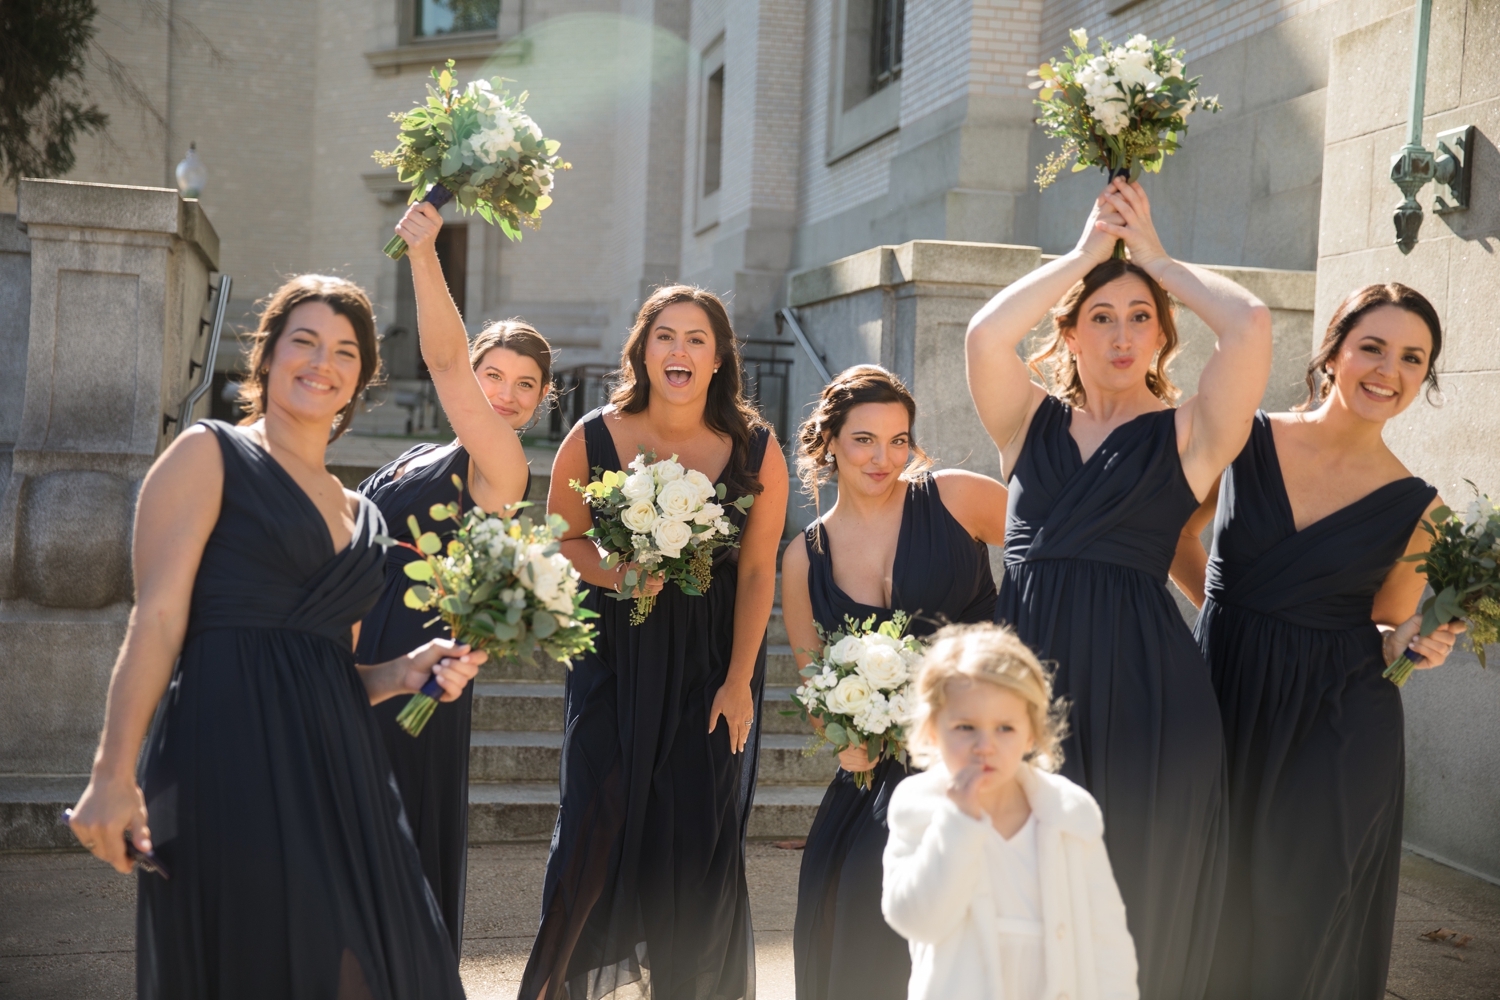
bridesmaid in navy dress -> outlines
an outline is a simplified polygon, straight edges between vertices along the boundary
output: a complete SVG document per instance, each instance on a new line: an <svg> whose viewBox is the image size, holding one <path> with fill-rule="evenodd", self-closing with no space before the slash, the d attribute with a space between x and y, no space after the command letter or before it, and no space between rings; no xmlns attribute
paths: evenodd
<svg viewBox="0 0 1500 1000"><path fill-rule="evenodd" d="M1409 473L1382 440L1383 425L1436 383L1434 368L1442 343L1438 316L1424 297L1406 286L1390 284L1359 288L1340 306L1308 371L1309 399L1299 412L1258 415L1249 441L1184 532L1173 576L1202 609L1196 630L1222 709L1229 768L1231 863L1209 995L1227 1000L1305 1000L1382 997L1385 991L1398 890L1404 783L1403 714L1399 690L1380 675L1407 646L1424 657L1423 669L1442 664L1463 626L1447 626L1422 639L1416 609L1426 582L1402 555L1425 551L1431 538L1416 526L1439 501L1434 488ZM1212 557L1207 559L1198 535L1217 506Z"/></svg>
<svg viewBox="0 0 1500 1000"><path fill-rule="evenodd" d="M799 431L798 466L804 489L816 501L819 487L837 475L836 504L789 544L783 558L783 614L800 667L822 646L814 622L828 632L843 626L845 618L887 620L897 609L914 616L908 632L926 637L943 624L985 622L992 619L996 594L987 544L1003 545L1006 490L994 479L953 469L928 474L926 457L913 439L916 403L897 376L873 364L842 371L824 390L818 405ZM872 766L863 747L845 750L809 833L801 867L794 944L798 1000L850 997L899 1000L905 996L911 966L906 941L886 924L880 908L887 807L893 790L909 773L903 761L887 755ZM868 788L856 787L853 772L874 770Z"/></svg>
<svg viewBox="0 0 1500 1000"><path fill-rule="evenodd" d="M138 878L137 983L142 998L462 997L456 962L404 819L369 705L415 692L435 671L447 702L458 698L484 657L437 640L383 664L356 667L350 633L381 592L385 556L374 540L385 528L374 504L344 490L323 464L327 443L346 428L357 398L379 368L374 322L364 291L341 279L305 274L280 288L262 316L244 394L252 410L244 428L210 421L185 431L154 464L141 487L134 538L137 603L111 680L106 722L90 783L75 811L72 827L85 847L126 873L125 836L141 850L154 849L171 879L144 872ZM137 776L137 751L151 726Z"/></svg>
<svg viewBox="0 0 1500 1000"><path fill-rule="evenodd" d="M435 523L428 514L430 506L460 499L451 479L456 475L465 483L463 506L498 512L525 498L531 478L518 434L548 395L552 357L546 341L530 325L514 320L491 323L469 344L462 320L444 282L434 243L443 220L431 205L413 204L396 230L408 243L417 303L420 345L439 398L458 439L447 445L420 444L376 472L360 486L360 492L378 505L393 538L411 541L407 520L415 515L422 530L447 533L453 522ZM466 884L469 750L473 699L472 686L454 703L440 705L416 738L395 723L407 699L394 699L376 707L375 712L427 878L438 899L456 956L461 954ZM450 633L432 614L407 608L402 599L411 582L401 569L414 555L409 549L388 548L385 589L363 623L357 655L364 661L374 662Z"/></svg>
<svg viewBox="0 0 1500 1000"><path fill-rule="evenodd" d="M1098 199L1077 248L1006 288L972 319L967 340L969 385L982 421L1000 450L1010 492L1005 561L995 619L1012 625L1042 659L1057 662L1055 692L1072 703L1063 775L1087 787L1103 810L1106 842L1138 952L1141 996L1195 1000L1204 996L1223 892L1226 810L1223 738L1206 664L1165 586L1181 528L1246 441L1272 359L1269 312L1255 297L1223 278L1166 256L1155 233L1141 185L1115 178ZM1193 397L1178 407L1166 367L1177 346L1169 293L1204 320L1219 340ZM1052 395L1031 380L1016 348L1053 304L1054 335L1031 362L1053 387ZM1115 238L1125 239L1130 260L1110 259Z"/></svg>
<svg viewBox="0 0 1500 1000"><path fill-rule="evenodd" d="M599 614L596 653L577 659L567 679L560 809L547 864L541 922L520 989L521 999L605 996L632 983L657 1000L737 1000L754 997L754 950L744 858L744 841L755 780L766 629L774 598L777 548L784 524L787 482L785 461L769 430L743 397L739 354L728 316L718 298L698 288L668 285L648 297L624 346L619 382L609 404L576 424L555 459L548 507L571 525L563 550L593 589L589 603ZM591 516L569 481L589 482L596 468L622 470L641 448L726 485L728 498L755 496L747 516L729 507L726 515L741 528L738 548L720 548L707 592L693 597L651 575L637 586L658 596L643 625L628 624L634 601L614 601L628 567L601 568L601 552L584 534Z"/></svg>

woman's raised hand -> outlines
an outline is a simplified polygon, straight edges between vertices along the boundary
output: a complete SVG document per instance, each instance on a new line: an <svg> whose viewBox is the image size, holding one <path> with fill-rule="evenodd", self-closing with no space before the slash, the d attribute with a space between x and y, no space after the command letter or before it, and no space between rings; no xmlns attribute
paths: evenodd
<svg viewBox="0 0 1500 1000"><path fill-rule="evenodd" d="M841 768L847 771L854 772L870 771L874 769L876 762L868 760L868 751L865 743L842 750L838 755Z"/></svg>
<svg viewBox="0 0 1500 1000"><path fill-rule="evenodd" d="M1140 183L1128 181L1123 178L1114 178L1101 197L1111 207L1114 218L1108 218L1102 212L1095 226L1114 239L1123 239L1130 252L1132 262L1149 270L1154 263L1170 260L1162 245L1151 218L1149 199Z"/></svg>
<svg viewBox="0 0 1500 1000"><path fill-rule="evenodd" d="M403 690L418 692L430 678L436 678L443 691L440 701L451 702L460 697L464 689L477 675L479 667L487 660L487 653L444 639L435 639L412 651L400 660L402 672L398 683Z"/></svg>
<svg viewBox="0 0 1500 1000"><path fill-rule="evenodd" d="M622 563L617 567L616 574L615 589L617 593L626 593L625 576L629 570L636 570L636 585L627 592L629 597L656 596L662 591L665 581L665 574L649 572L636 563Z"/></svg>
<svg viewBox="0 0 1500 1000"><path fill-rule="evenodd" d="M435 253L435 239L443 224L443 220L437 209L427 202L420 201L409 206L403 217L397 225L395 230L407 243L409 253Z"/></svg>
<svg viewBox="0 0 1500 1000"><path fill-rule="evenodd" d="M1461 621L1444 624L1428 636L1420 636L1422 616L1417 613L1393 630L1384 633L1385 661L1389 664L1402 655L1419 654L1423 659L1413 663L1414 669L1429 669L1442 665L1453 649L1458 636L1468 629L1466 624Z"/></svg>
<svg viewBox="0 0 1500 1000"><path fill-rule="evenodd" d="M1106 199L1116 182L1111 182L1096 199L1076 248L1079 254L1095 264L1108 260L1112 255L1116 239L1100 226L1101 222L1118 226L1123 223L1123 219L1116 208Z"/></svg>
<svg viewBox="0 0 1500 1000"><path fill-rule="evenodd" d="M85 848L123 874L131 873L134 864L126 856L125 839L128 831L137 849L144 853L152 850L144 797L132 773L104 780L96 773L73 810L69 822L71 830Z"/></svg>

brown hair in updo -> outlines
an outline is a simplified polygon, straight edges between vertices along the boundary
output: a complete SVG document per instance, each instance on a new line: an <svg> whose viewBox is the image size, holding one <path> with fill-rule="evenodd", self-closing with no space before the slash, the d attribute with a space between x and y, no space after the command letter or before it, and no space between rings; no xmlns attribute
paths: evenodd
<svg viewBox="0 0 1500 1000"><path fill-rule="evenodd" d="M1068 349L1066 337L1077 328L1084 305L1102 287L1129 274L1143 281L1151 293L1156 309L1158 324L1165 338L1165 344L1146 372L1146 387L1160 399L1174 405L1181 391L1169 380L1166 370L1180 346L1170 297L1166 290L1142 268L1128 260L1110 259L1096 266L1069 290L1052 312L1053 334L1046 344L1027 359L1027 365L1049 385L1053 393L1075 408L1086 405L1086 393L1077 369L1076 359Z"/></svg>
<svg viewBox="0 0 1500 1000"><path fill-rule="evenodd" d="M1372 310L1385 306L1400 308L1420 318L1428 327L1432 342L1425 379L1428 399L1439 389L1436 371L1436 363L1441 351L1442 341L1441 323L1436 311L1428 299L1415 289L1400 283L1369 284L1352 291L1340 305L1331 319L1319 350L1311 360L1306 370L1307 400L1294 408L1300 410L1314 409L1328 398L1334 383L1326 368L1339 353L1347 337Z"/></svg>
<svg viewBox="0 0 1500 1000"><path fill-rule="evenodd" d="M819 488L832 478L833 470L829 450L829 443L839 435L852 408L869 403L899 403L907 410L909 422L910 447L914 457L902 474L902 478L909 478L931 467L931 461L915 441L916 403L909 390L895 374L878 365L864 364L845 369L826 385L813 411L798 429L796 462L799 478L805 491L817 502Z"/></svg>
<svg viewBox="0 0 1500 1000"><path fill-rule="evenodd" d="M472 342L469 355L471 368L477 369L484 356L492 349L503 348L534 361L540 370L544 390L536 411L541 414L556 398L552 377L553 352L548 342L533 326L518 318L491 322L484 327Z"/></svg>
<svg viewBox="0 0 1500 1000"><path fill-rule="evenodd" d="M360 375L350 402L339 412L333 424L329 440L335 440L347 430L358 402L367 388L379 382L381 364L372 305L366 291L344 278L305 273L289 279L270 296L260 316L257 330L249 335L251 345L247 362L249 371L240 386L240 399L246 413L239 423L250 424L262 419L266 411L270 361L280 337L285 333L290 315L299 305L320 301L350 322L355 334L361 358Z"/></svg>

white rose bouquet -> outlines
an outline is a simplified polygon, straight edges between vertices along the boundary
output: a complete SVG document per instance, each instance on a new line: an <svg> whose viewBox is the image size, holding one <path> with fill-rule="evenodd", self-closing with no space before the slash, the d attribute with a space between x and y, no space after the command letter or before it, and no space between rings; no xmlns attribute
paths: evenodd
<svg viewBox="0 0 1500 1000"><path fill-rule="evenodd" d="M473 508L460 516L461 503L435 504L429 511L434 521L451 520L458 526L446 546L435 532L421 532L415 516L407 520L414 544L383 537L381 543L409 548L420 556L404 566L405 575L415 582L404 595L405 606L421 611L436 609L457 642L488 651L492 657L528 657L538 649L567 668L573 658L594 649L594 627L585 621L598 615L581 605L587 592L579 591L580 577L568 559L559 552L559 542L568 524L555 514L544 523L535 523L524 513L508 518ZM441 691L435 679L410 699L396 720L412 736L418 735L435 709ZM462 491L462 482L455 475L454 484Z"/></svg>
<svg viewBox="0 0 1500 1000"><path fill-rule="evenodd" d="M713 553L721 546L739 544L733 540L739 529L726 517L726 485L713 483L702 472L684 469L675 456L658 462L654 453L642 453L629 463L628 472L594 469L595 478L586 485L574 480L569 485L582 494L586 504L596 512L595 527L585 533L608 553L601 566L610 570L623 561L633 563L646 571L660 574L690 596L699 596L711 586ZM654 607L655 595L639 595L629 623L641 625ZM641 582L638 569L625 572L622 600ZM754 497L745 495L729 504L745 512L750 508Z"/></svg>
<svg viewBox="0 0 1500 1000"><path fill-rule="evenodd" d="M571 167L557 155L561 143L544 137L539 127L523 110L528 93L511 98L501 77L473 81L465 87L457 86L452 72L455 62L449 59L444 70L432 69L426 104L390 116L401 125L397 148L392 152L377 151L373 157L384 166L397 166L399 180L413 185L410 202L424 200L439 208L456 197L459 211L476 214L499 227L512 241L521 239L521 226L537 228L541 211L551 204L550 194L557 172ZM398 235L383 248L388 257L400 260L408 247Z"/></svg>
<svg viewBox="0 0 1500 1000"><path fill-rule="evenodd" d="M1028 74L1041 78L1029 86L1039 90L1039 122L1047 133L1064 141L1062 149L1051 154L1038 169L1038 187L1047 188L1071 159L1076 172L1095 164L1114 176L1128 172L1132 180L1143 170L1158 173L1166 156L1177 150L1187 129L1186 118L1194 109L1216 112L1222 108L1217 98L1199 96L1198 77L1187 78L1182 50L1173 48L1173 38L1163 43L1139 34L1117 47L1100 38L1098 55L1089 52L1086 29L1076 29L1069 34L1076 48L1065 48L1062 58L1050 60Z"/></svg>
<svg viewBox="0 0 1500 1000"><path fill-rule="evenodd" d="M801 709L802 718L817 716L824 722L821 736L810 751L829 743L839 752L863 744L871 762L903 752L905 741L905 725L910 714L910 686L923 649L917 638L905 634L911 616L899 611L876 628L874 615L862 622L847 618L843 629L826 634L818 627L824 646L801 673L805 680L791 696ZM853 772L857 787L867 787L871 771Z"/></svg>

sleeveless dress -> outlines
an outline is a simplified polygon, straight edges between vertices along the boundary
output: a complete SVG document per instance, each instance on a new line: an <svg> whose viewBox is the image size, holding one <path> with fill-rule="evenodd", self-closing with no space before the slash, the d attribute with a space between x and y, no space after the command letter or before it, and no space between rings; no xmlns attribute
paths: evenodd
<svg viewBox="0 0 1500 1000"><path fill-rule="evenodd" d="M751 681L756 720L743 754L732 754L723 720L709 733L709 709L729 670L733 639L738 549L722 548L715 557L711 588L692 598L670 583L661 591L644 625L627 624L633 603L593 587L587 605L598 612L595 653L576 659L566 680L565 727L561 769L561 805L546 869L541 923L519 991L521 999L604 997L633 983L655 1000L736 1000L755 997L754 948L743 848L755 784L765 666L764 636ZM623 469L600 409L583 417L589 469ZM763 427L755 431L747 461L749 472L758 473L769 435ZM743 529L746 515L729 506L726 516Z"/></svg>
<svg viewBox="0 0 1500 1000"><path fill-rule="evenodd" d="M451 998L463 996L456 961L434 898L426 883L350 646L351 630L381 593L385 554L373 539L385 529L376 506L362 499L351 544L336 554L321 512L290 475L248 435L220 421L203 421L220 443L224 467L222 507L195 578L188 628L178 664L153 721L140 771L155 848L172 877L138 876L137 983L142 998Z"/></svg>
<svg viewBox="0 0 1500 1000"><path fill-rule="evenodd" d="M474 685L470 683L456 702L440 702L419 737L410 736L395 721L409 699L406 695L388 699L373 708L428 882L438 899L455 955L461 955L466 887L469 754ZM415 515L422 531L435 530L446 539L453 527L452 521L434 522L429 515L430 506L459 499L451 477L468 482L469 454L459 442L444 445L422 444L412 448L361 483L358 491L378 506L393 539L413 542L406 520ZM403 596L412 583L402 569L416 554L394 545L386 551L385 587L361 626L355 661L368 664L389 661L437 638L452 638L447 626L441 621L426 625L435 615L406 608ZM436 454L428 463L396 476L413 461ZM462 499L465 512L474 506L466 485Z"/></svg>
<svg viewBox="0 0 1500 1000"><path fill-rule="evenodd" d="M1222 477L1204 605L1196 632L1217 688L1227 743L1231 821L1229 876L1210 992L1213 998L1279 1000L1383 996L1390 956L1398 888L1404 789L1404 723L1400 691L1385 679L1381 637L1370 617L1374 598L1437 491L1416 477L1394 481L1299 531L1295 526L1269 419L1260 413L1247 446Z"/></svg>
<svg viewBox="0 0 1500 1000"><path fill-rule="evenodd" d="M875 767L868 789L857 788L851 773L839 768L828 789L807 838L800 873L794 937L797 1000L818 1000L857 997L867 1000L904 999L911 969L907 942L886 924L881 912L883 856L888 836L886 812L893 791L909 772L900 760L887 757ZM893 567L892 609L863 604L852 599L834 582L832 556L819 519L804 531L809 560L808 587L815 620L828 632L842 626L846 616L862 622L873 614L878 621L888 620L896 609L915 615L908 632L926 637L943 624L985 622L993 616L996 592L986 544L973 538L943 504L935 480L925 477L908 484Z"/></svg>
<svg viewBox="0 0 1500 1000"><path fill-rule="evenodd" d="M1227 828L1223 736L1207 666L1165 585L1182 527L1199 504L1182 471L1173 410L1146 413L1114 429L1085 463L1069 431L1072 407L1049 395L1035 413L1010 483L1005 565L995 620L1010 624L1042 660L1056 662L1055 694L1071 703L1062 774L1090 791L1103 811L1106 844L1138 954L1141 997L1195 1000L1204 996L1222 899Z"/></svg>

